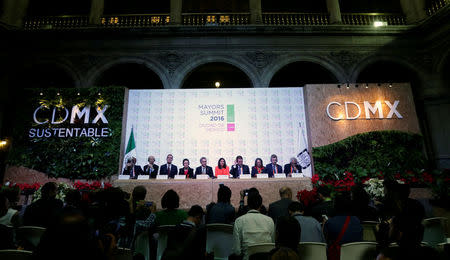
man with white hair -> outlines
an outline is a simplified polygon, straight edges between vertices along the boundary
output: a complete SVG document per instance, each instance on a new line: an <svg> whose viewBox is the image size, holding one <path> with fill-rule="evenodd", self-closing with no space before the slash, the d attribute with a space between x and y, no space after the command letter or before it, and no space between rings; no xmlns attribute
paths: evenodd
<svg viewBox="0 0 450 260"><path fill-rule="evenodd" d="M301 173L302 171L301 167L298 163L297 158L293 157L292 157L289 164L284 165L284 172L286 175L287 176L291 177L293 173Z"/></svg>

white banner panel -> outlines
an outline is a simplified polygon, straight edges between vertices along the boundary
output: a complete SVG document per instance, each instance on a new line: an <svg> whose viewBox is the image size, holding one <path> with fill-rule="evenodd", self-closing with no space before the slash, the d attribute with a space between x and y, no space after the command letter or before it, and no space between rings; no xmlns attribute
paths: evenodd
<svg viewBox="0 0 450 260"><path fill-rule="evenodd" d="M157 165L164 164L167 154L171 153L174 157L174 164L181 167L183 158L188 158L193 168L199 166L200 157L205 156L208 160L208 165L215 167L219 158L224 157L228 165L232 165L237 155L243 155L245 165L253 166L256 158L262 158L264 164L269 164L270 154L276 154L280 165L288 164L290 159L307 148L307 131L306 127L303 88L254 88L250 89L200 89L130 90L129 94L125 146L127 145L132 126L136 144L137 165L146 165L149 154L155 156ZM306 176L311 176L311 166L303 170Z"/></svg>

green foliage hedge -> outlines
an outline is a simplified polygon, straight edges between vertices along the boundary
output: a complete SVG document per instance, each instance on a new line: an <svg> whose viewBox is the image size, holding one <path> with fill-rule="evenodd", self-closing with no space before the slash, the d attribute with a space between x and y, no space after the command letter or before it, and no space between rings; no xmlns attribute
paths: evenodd
<svg viewBox="0 0 450 260"><path fill-rule="evenodd" d="M28 167L46 173L51 177L61 177L73 179L98 179L110 176L117 173L117 168L119 160L124 93L124 87L118 87L98 88L94 87L79 89L46 89L41 97L39 89L27 89L24 93L23 105L16 111L15 133L12 139L12 146L7 159L7 164ZM59 138L55 137L45 138L30 138L28 132L30 128L55 128L67 127L110 127L110 134L106 137L75 137ZM70 124L70 115L71 109L74 104L97 106L110 105L105 112L108 124L100 124L101 120L95 124L91 123L96 114L91 112L90 124L84 125L80 123ZM57 125L46 124L38 126L33 120L33 111L41 105L45 105L50 107L63 106L69 110L69 117L64 123Z"/></svg>
<svg viewBox="0 0 450 260"><path fill-rule="evenodd" d="M361 179L369 177L373 177L381 173L385 176L387 176L408 171L418 172L424 168L425 160L423 152L423 140L421 135L398 131L373 131L352 136L338 142L321 147L313 148L313 153L315 173L319 174L322 180L328 178L335 179L334 176L341 176L344 171L352 172L357 179Z"/></svg>

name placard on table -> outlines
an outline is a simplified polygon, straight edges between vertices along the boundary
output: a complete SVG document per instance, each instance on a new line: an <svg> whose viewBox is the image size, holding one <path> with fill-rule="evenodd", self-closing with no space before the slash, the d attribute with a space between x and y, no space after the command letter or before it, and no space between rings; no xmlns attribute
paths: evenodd
<svg viewBox="0 0 450 260"><path fill-rule="evenodd" d="M305 176L301 173L293 173L292 176L292 178L301 178Z"/></svg>
<svg viewBox="0 0 450 260"><path fill-rule="evenodd" d="M209 179L209 176L205 174L200 174L202 175L198 175L197 174L196 179L204 180Z"/></svg>
<svg viewBox="0 0 450 260"><path fill-rule="evenodd" d="M167 180L168 179L168 175L157 175L156 178L158 180Z"/></svg>
<svg viewBox="0 0 450 260"><path fill-rule="evenodd" d="M120 180L126 180L130 179L130 176L128 175L119 175L118 178Z"/></svg>
<svg viewBox="0 0 450 260"><path fill-rule="evenodd" d="M283 173L279 173L281 174L274 174L274 178L286 178L286 175Z"/></svg>
<svg viewBox="0 0 450 260"><path fill-rule="evenodd" d="M145 180L150 179L150 175L138 175L138 178L136 179L141 180Z"/></svg>
<svg viewBox="0 0 450 260"><path fill-rule="evenodd" d="M227 175L217 175L217 179L229 179L229 176Z"/></svg>
<svg viewBox="0 0 450 260"><path fill-rule="evenodd" d="M186 175L175 175L174 179L177 180L182 180L186 179Z"/></svg>
<svg viewBox="0 0 450 260"><path fill-rule="evenodd" d="M261 173L256 175L257 177L257 179L267 179L268 178L268 174L265 174Z"/></svg>
<svg viewBox="0 0 450 260"><path fill-rule="evenodd" d="M251 174L241 174L239 177L239 179L251 179Z"/></svg>

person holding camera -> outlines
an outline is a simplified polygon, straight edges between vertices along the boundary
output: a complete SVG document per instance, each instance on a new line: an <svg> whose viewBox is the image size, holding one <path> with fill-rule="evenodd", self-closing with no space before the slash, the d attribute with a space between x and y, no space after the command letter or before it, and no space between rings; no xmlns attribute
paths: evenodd
<svg viewBox="0 0 450 260"><path fill-rule="evenodd" d="M245 205L244 200L246 196L248 198L249 195L255 193L255 194L259 194L259 192L257 188L253 187L252 188L243 190L240 193L241 198L240 201L240 205L237 213L237 217L244 215L249 211L249 206L247 205ZM267 215L267 210L265 206L263 205L262 204L259 210L261 214Z"/></svg>
<svg viewBox="0 0 450 260"><path fill-rule="evenodd" d="M130 177L130 179L137 179L138 176L144 173L141 167L142 166L136 165L136 158L134 157L127 159L127 163L125 168L123 172L123 175L129 175Z"/></svg>

